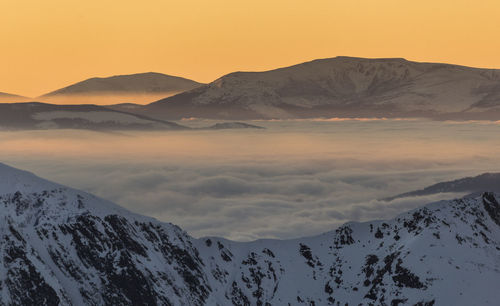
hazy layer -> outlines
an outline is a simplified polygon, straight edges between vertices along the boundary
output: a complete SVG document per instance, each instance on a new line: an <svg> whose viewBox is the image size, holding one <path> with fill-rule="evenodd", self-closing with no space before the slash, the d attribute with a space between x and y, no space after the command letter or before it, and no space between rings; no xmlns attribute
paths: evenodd
<svg viewBox="0 0 500 306"><path fill-rule="evenodd" d="M15 95L4 94L0 93L0 103L11 103L22 102L26 102L31 101L31 98L24 97Z"/></svg>
<svg viewBox="0 0 500 306"><path fill-rule="evenodd" d="M86 104L107 105L127 103L142 104L148 104L173 95L180 93L179 91L175 91L171 92L164 92L152 94L139 93L123 94L110 93L90 94L80 94L62 95L41 97L33 100L47 103L67 105L82 104Z"/></svg>
<svg viewBox="0 0 500 306"><path fill-rule="evenodd" d="M500 142L498 138L499 124L471 122L464 123L381 120L260 121L250 123L268 127L264 130L200 131L130 133L100 133L79 131L0 132L0 161L34 172L43 177L97 194L137 212L178 224L195 236L218 235L241 240L269 237L292 237L317 233L330 230L347 221L359 221L376 218L385 218L435 199L431 197L396 200L388 203L377 201L377 199L424 187L439 181L500 169ZM210 121L185 120L181 124L195 126L208 126ZM454 195L440 195L445 199Z"/></svg>

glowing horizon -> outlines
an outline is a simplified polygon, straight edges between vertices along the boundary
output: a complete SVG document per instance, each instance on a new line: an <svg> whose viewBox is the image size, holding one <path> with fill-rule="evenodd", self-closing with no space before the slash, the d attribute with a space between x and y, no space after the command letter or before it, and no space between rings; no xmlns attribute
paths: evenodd
<svg viewBox="0 0 500 306"><path fill-rule="evenodd" d="M153 71L187 78L206 83L234 70L259 71L288 66L315 59L345 56L376 58L401 57L414 61L447 63L486 68L500 68L500 59L497 55L500 43L496 38L500 30L500 2L491 0L477 2L458 0L404 2L393 0L375 1L333 1L319 0L307 3L295 0L270 2L261 0L245 3L223 0L206 1L190 0L179 2L155 0L138 1L124 0L117 4L111 1L93 0L74 2L59 0L38 1L34 0L5 0L0 3L0 29L2 52L0 59L0 91L31 97L35 97L89 78Z"/></svg>

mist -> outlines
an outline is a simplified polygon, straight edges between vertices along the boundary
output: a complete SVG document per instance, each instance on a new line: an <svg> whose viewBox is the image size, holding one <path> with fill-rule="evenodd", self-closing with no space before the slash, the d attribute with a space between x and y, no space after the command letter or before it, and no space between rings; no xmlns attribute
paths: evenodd
<svg viewBox="0 0 500 306"><path fill-rule="evenodd" d="M389 202L377 200L396 194L425 187L438 182L498 170L500 166L500 143L497 138L500 126L493 122L439 122L412 120L311 120L253 121L248 123L264 126L266 130L250 130L106 133L67 130L41 131L0 132L0 162L35 173L40 176L69 186L87 191L112 201L134 212L151 216L163 221L177 224L194 236L219 236L244 241L265 238L289 238L311 235L329 231L346 222L388 218L430 202L462 196L461 194L442 194L433 196L400 199ZM214 122L206 120L183 120L181 124L193 126L206 126Z"/></svg>
<svg viewBox="0 0 500 306"><path fill-rule="evenodd" d="M121 93L107 92L83 94L60 94L53 96L44 96L32 99L34 101L56 104L65 105L91 104L100 105L109 105L129 103L145 105L180 93L182 91L171 91L167 92L150 93L142 92Z"/></svg>

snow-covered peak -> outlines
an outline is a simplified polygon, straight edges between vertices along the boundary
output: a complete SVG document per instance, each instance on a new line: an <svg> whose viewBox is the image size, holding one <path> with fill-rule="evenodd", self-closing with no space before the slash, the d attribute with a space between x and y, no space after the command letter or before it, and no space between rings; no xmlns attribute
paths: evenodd
<svg viewBox="0 0 500 306"><path fill-rule="evenodd" d="M4 164L0 162L0 195L19 191L22 192L28 192L30 193L53 189L57 188L61 188L62 186L48 181L38 177L32 173L14 168Z"/></svg>
<svg viewBox="0 0 500 306"><path fill-rule="evenodd" d="M82 191L76 190L41 178L30 172L17 169L4 164L0 162L0 203L4 201L4 206L0 211L0 215L9 218L15 216L24 220L24 222L30 221L34 221L34 215L38 218L42 216L52 222L56 220L64 220L85 213L101 216L115 214L140 217L115 204Z"/></svg>

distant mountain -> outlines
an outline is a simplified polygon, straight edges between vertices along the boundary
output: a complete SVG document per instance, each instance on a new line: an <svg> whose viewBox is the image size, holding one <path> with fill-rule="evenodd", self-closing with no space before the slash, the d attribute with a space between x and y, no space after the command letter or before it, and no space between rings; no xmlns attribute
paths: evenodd
<svg viewBox="0 0 500 306"><path fill-rule="evenodd" d="M127 75L122 75L104 78L92 78L49 93L41 96L39 100L43 101L60 103L65 104L106 104L137 103L150 102L156 99L162 98L193 89L202 85L194 81L188 79L152 72Z"/></svg>
<svg viewBox="0 0 500 306"><path fill-rule="evenodd" d="M448 64L411 62L401 58L373 59L346 57L338 57L312 61L289 67L263 72L237 72L226 75L211 83L153 103L135 110L161 119L176 119L193 117L234 120L251 119L333 117L424 117L436 119L500 119L500 70L472 68Z"/></svg>
<svg viewBox="0 0 500 306"><path fill-rule="evenodd" d="M131 213L114 204L83 192L41 179L29 173L0 164L0 265L2 269L0 276L0 304L5 305L392 305L496 305L500 299L500 291L495 289L500 281L500 213L499 194L488 193L458 200L438 202L400 215L391 220L346 224L333 231L321 235L290 240L263 240L241 243L214 237L195 239L174 225Z"/></svg>
<svg viewBox="0 0 500 306"><path fill-rule="evenodd" d="M0 103L0 130L32 130L65 129L108 130L194 130L253 129L263 129L263 127L239 122L229 122L217 123L211 126L193 128L185 126L172 122L149 117L124 111L113 110L103 106L91 105L59 105L34 102L27 103Z"/></svg>
<svg viewBox="0 0 500 306"><path fill-rule="evenodd" d="M440 193L475 193L487 190L498 192L500 192L500 173L485 173L474 177L467 177L451 181L441 182L419 190L408 192L384 199L384 200L388 201L400 198L430 195Z"/></svg>
<svg viewBox="0 0 500 306"><path fill-rule="evenodd" d="M17 102L26 102L32 99L30 98L18 95L0 92L0 103Z"/></svg>
<svg viewBox="0 0 500 306"><path fill-rule="evenodd" d="M212 129L216 130L223 129L265 129L265 128L260 126L239 122L224 122L222 123L217 123L207 128L208 129Z"/></svg>
<svg viewBox="0 0 500 306"><path fill-rule="evenodd" d="M101 106L91 105L56 105L33 102L23 103L0 104L0 129L15 130L54 129L78 129L101 130L171 130L188 129L188 128L172 122L149 118L144 116L123 112L111 110Z"/></svg>

